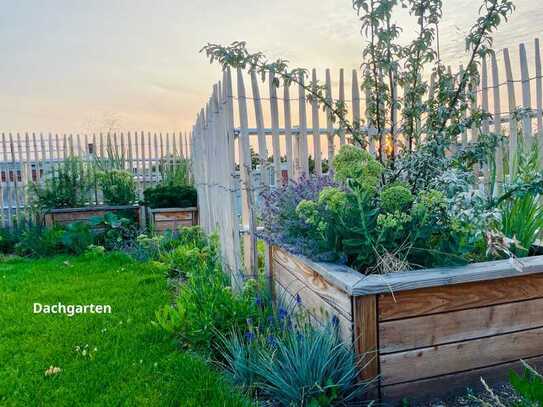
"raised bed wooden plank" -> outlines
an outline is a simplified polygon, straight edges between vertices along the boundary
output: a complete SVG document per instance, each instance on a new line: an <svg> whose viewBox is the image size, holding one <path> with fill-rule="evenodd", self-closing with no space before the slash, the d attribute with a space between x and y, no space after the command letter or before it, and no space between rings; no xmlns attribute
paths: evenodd
<svg viewBox="0 0 543 407"><path fill-rule="evenodd" d="M359 377L363 380L370 380L376 378L379 374L378 333L377 320L377 301L376 296L366 296L364 297L357 297L353 298L354 325L354 337L355 349L358 356L361 369Z"/></svg>
<svg viewBox="0 0 543 407"><path fill-rule="evenodd" d="M322 276L310 268L294 266L291 262L285 262L285 258L280 256L274 251L272 254L272 258L278 268L274 273L275 278L281 281L284 286L286 282L298 285L302 284L319 298L319 302L323 302L327 304L338 313L352 320L352 310L351 297L346 293L325 280ZM282 277L283 272L289 273L292 277ZM294 277L298 282L291 282Z"/></svg>
<svg viewBox="0 0 543 407"><path fill-rule="evenodd" d="M391 385L381 387L381 394L387 405L404 405L400 403L405 399L411 402L423 402L435 399L437 394L440 400L458 396L466 396L468 388L477 391L484 391L481 379L482 378L490 385L507 382L511 369L522 373L522 365L520 361L517 361L489 367L472 370L460 373L453 374L401 384ZM543 370L543 356L539 356L524 360L539 371Z"/></svg>
<svg viewBox="0 0 543 407"><path fill-rule="evenodd" d="M543 274L523 275L517 277L493 280L484 282L437 287L396 293L394 295L388 294L379 296L379 320L383 321L458 310L480 307L543 297Z"/></svg>
<svg viewBox="0 0 543 407"><path fill-rule="evenodd" d="M351 293L355 296L405 291L431 287L451 285L505 278L539 273L543 273L543 256L535 256L516 260L503 260L471 264L459 267L447 267L421 270L383 275L371 275L365 276L354 284L351 288Z"/></svg>
<svg viewBox="0 0 543 407"><path fill-rule="evenodd" d="M298 270L289 271L284 265L274 260L272 266L274 269L273 273L276 280L294 296L299 295L302 303L307 308L313 310L315 314L322 313L325 319L330 320L334 315L345 320L347 324L352 324L351 298L334 287L327 284L320 278L313 279L310 277L307 279L301 279Z"/></svg>
<svg viewBox="0 0 543 407"><path fill-rule="evenodd" d="M169 213L156 213L154 214L154 218L155 222L165 221L186 220L192 220L193 218L193 213L191 212L171 212Z"/></svg>
<svg viewBox="0 0 543 407"><path fill-rule="evenodd" d="M474 369L502 363L512 362L521 359L543 355L543 327L535 329L473 340L450 344L442 345L380 356L381 378L383 385L394 384L422 379Z"/></svg>
<svg viewBox="0 0 543 407"><path fill-rule="evenodd" d="M523 330L535 328L543 326L543 298L538 299L504 304L474 309L463 310L459 311L384 322L379 324L379 346L381 354L401 351L438 345Z"/></svg>
<svg viewBox="0 0 543 407"><path fill-rule="evenodd" d="M343 341L348 344L352 343L353 337L352 329L353 325L351 321L340 315L331 314L329 309L324 306L315 302L314 298L308 295L309 290L294 291L292 286L285 287L278 279L274 279L274 288L278 302L288 306L288 309L296 311L297 307L301 307L297 310L305 310L308 314L312 322L317 322L319 326L324 327L330 323L333 315L337 315L340 335ZM296 293L301 297L301 302L298 304ZM277 263L271 265L276 268ZM279 271L275 268L274 273Z"/></svg>
<svg viewBox="0 0 543 407"><path fill-rule="evenodd" d="M275 258L289 269L299 268L305 270L310 270L317 273L330 283L349 295L353 286L364 277L362 274L346 266L329 263L320 263L314 262L302 256L290 254L285 250L276 246L273 249Z"/></svg>

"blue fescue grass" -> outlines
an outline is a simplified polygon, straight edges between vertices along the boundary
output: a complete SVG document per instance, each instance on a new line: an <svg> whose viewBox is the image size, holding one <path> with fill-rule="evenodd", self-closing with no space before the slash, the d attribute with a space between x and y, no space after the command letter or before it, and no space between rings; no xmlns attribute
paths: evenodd
<svg viewBox="0 0 543 407"><path fill-rule="evenodd" d="M65 406L88 405L102 406L129 405L235 406L251 404L246 398L238 393L199 357L178 350L170 335L151 324L157 309L171 299L161 265L137 263L122 254L99 255L36 260L11 260L0 263L0 404L17 406L44 405ZM58 315L32 314L33 302L45 304L107 304L112 306L112 314ZM48 376L44 373L51 366L60 368L61 372Z"/></svg>

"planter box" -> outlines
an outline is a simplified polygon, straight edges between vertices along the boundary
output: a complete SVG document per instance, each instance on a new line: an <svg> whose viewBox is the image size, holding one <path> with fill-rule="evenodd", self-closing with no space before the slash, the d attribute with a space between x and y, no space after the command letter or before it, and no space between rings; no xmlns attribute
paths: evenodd
<svg viewBox="0 0 543 407"><path fill-rule="evenodd" d="M520 358L537 367L543 366L543 256L524 258L516 267L508 260L481 263L458 267L431 269L385 275L363 275L345 266L314 262L300 256L295 256L277 247L271 247L271 275L276 296L294 297L298 294L313 320L325 322L336 316L343 339L353 345L361 360L361 379L374 379L374 396L393 403L404 398L421 401L436 397L440 398L466 393L466 388L478 389L481 376L490 383L505 381L511 368L518 369Z"/></svg>
<svg viewBox="0 0 543 407"><path fill-rule="evenodd" d="M46 226L51 226L55 224L64 225L78 221L89 222L91 218L98 216L102 216L109 212L113 212L119 216L128 217L133 217L140 224L140 210L138 205L127 205L125 206L98 206L78 208L70 208L54 209L45 214L45 222Z"/></svg>
<svg viewBox="0 0 543 407"><path fill-rule="evenodd" d="M155 231L159 233L163 233L167 230L175 231L179 228L198 225L198 209L194 206L189 208L172 208L150 209L150 219Z"/></svg>

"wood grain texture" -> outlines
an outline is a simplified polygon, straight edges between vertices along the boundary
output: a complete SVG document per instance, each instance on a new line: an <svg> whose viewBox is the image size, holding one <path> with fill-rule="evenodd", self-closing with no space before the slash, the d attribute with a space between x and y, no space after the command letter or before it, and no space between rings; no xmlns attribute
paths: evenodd
<svg viewBox="0 0 543 407"><path fill-rule="evenodd" d="M379 320L383 321L458 310L480 307L543 297L543 274L532 274L483 282L437 287L400 292L393 295L387 294L379 296Z"/></svg>
<svg viewBox="0 0 543 407"><path fill-rule="evenodd" d="M358 356L361 369L359 377L363 380L374 380L379 374L379 354L378 352L379 344L377 320L377 296L366 296L364 297L357 297L353 298L354 330L354 339L355 349Z"/></svg>
<svg viewBox="0 0 543 407"><path fill-rule="evenodd" d="M314 317L324 323L330 322L334 316L337 317L342 336L347 343L352 343L352 308L351 297L345 292L336 287L302 262L298 262L295 257L276 247L272 247L272 275L275 282L279 284L294 297L299 294L302 306L308 310Z"/></svg>
<svg viewBox="0 0 543 407"><path fill-rule="evenodd" d="M383 385L399 383L459 372L472 369L480 368L537 356L543 354L543 327L529 330L473 340L457 343L442 345L380 356L381 376Z"/></svg>
<svg viewBox="0 0 543 407"><path fill-rule="evenodd" d="M408 400L415 405L435 399L442 400L458 396L465 396L468 388L477 392L483 390L481 379L482 378L490 385L502 384L508 382L509 373L512 369L519 373L523 371L520 361L516 361L495 366L472 370L460 373L453 374L401 384L382 386L381 389L382 401L391 406L400 406L404 398ZM531 366L539 370L543 369L543 356L525 359Z"/></svg>
<svg viewBox="0 0 543 407"><path fill-rule="evenodd" d="M279 261L284 264L292 263L303 269L308 268L316 272L331 284L337 287L348 294L353 286L364 277L362 274L346 266L330 263L317 263L303 256L298 255L294 255L279 247L275 246L274 249L274 257Z"/></svg>
<svg viewBox="0 0 543 407"><path fill-rule="evenodd" d="M543 298L479 308L385 322L379 324L379 350L381 354L403 351L411 349L426 347L506 333L535 328L543 326Z"/></svg>
<svg viewBox="0 0 543 407"><path fill-rule="evenodd" d="M354 285L351 290L353 295L364 295L371 294L397 292L422 288L460 284L481 281L486 281L532 274L543 273L543 256L534 256L520 259L513 264L511 259L469 264L464 266L427 269L408 272L402 272L385 275L370 275L366 276Z"/></svg>

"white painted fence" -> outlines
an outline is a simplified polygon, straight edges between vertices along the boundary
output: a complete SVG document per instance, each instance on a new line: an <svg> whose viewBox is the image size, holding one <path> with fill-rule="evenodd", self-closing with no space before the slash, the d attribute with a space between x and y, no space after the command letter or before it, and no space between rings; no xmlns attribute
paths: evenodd
<svg viewBox="0 0 543 407"><path fill-rule="evenodd" d="M331 159L339 146L349 141L350 135L338 130L325 112L320 111L317 102L308 103L304 88L297 85L276 87L272 85L273 78L267 78L263 85L255 73L248 75L238 72L224 71L222 80L213 86L212 94L207 104L199 113L191 133L193 145L192 156L193 171L198 192L201 224L207 232L218 231L225 263L234 276L251 275L255 273L258 258L256 240L257 220L256 195L272 185L283 183L282 156L290 179L297 179L303 174L309 174L309 156L314 157L314 173L322 174L323 159ZM517 151L519 128L530 143L541 137L543 96L540 45L536 38L531 49L530 64L526 46L521 43L518 49L518 65L512 64L510 49L503 49L481 64L481 79L477 93L478 106L494 115L492 121L484 123L483 129L505 134L509 137L509 151L497 151L496 163L504 163L504 154L512 156ZM338 81L334 83L330 69L323 74L328 100L336 97L348 103L350 119L357 123L365 109L365 99L361 98L358 80L360 73L353 69L351 84L351 99L346 101L345 92L347 87L344 70L340 70ZM255 145L259 160L260 181L254 181L250 147ZM478 128L472 128L463 133L458 142L465 145L478 139ZM398 131L388 136L395 142L389 147L396 155L402 147L402 133ZM529 109L531 113L519 120L513 113L520 107ZM371 140L367 149L373 153L387 147ZM237 192L241 192L241 217L235 213ZM319 79L314 69L311 73L312 85ZM503 178L502 165L498 165L497 178ZM250 83L251 95L247 95L245 81ZM477 175L488 176L487 168ZM261 85L266 89L262 97Z"/></svg>

